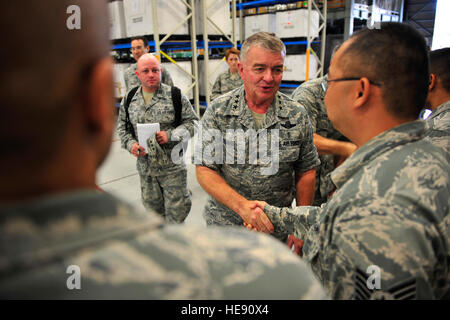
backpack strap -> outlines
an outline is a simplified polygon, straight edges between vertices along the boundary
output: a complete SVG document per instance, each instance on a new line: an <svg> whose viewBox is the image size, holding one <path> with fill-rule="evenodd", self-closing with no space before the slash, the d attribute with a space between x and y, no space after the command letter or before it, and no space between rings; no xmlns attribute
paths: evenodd
<svg viewBox="0 0 450 320"><path fill-rule="evenodd" d="M171 89L172 100L175 112L175 117L174 126L176 127L180 125L181 123L182 108L181 97L181 91L178 87L173 86Z"/></svg>
<svg viewBox="0 0 450 320"><path fill-rule="evenodd" d="M126 120L125 127L126 131L131 133L134 139L137 140L136 134L135 133L134 128L130 120L129 113L128 109L132 99L136 93L139 87L139 86L132 88L128 93L126 99L124 107L126 115Z"/></svg>

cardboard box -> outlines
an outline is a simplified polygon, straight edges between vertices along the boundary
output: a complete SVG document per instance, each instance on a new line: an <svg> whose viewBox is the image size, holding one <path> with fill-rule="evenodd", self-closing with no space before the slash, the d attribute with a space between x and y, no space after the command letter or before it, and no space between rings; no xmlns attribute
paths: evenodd
<svg viewBox="0 0 450 320"><path fill-rule="evenodd" d="M126 32L125 19L124 12L123 1L115 1L108 3L109 12L110 32L110 39L119 39L127 37Z"/></svg>
<svg viewBox="0 0 450 320"><path fill-rule="evenodd" d="M125 21L127 32L127 37L153 34L153 23L152 0L124 0L124 7ZM159 34L166 34L170 33L180 20L186 17L187 8L182 2L176 1L170 1L158 0L157 3L158 30ZM173 34L178 35L188 35L188 24L184 23L180 28L176 30Z"/></svg>
<svg viewBox="0 0 450 320"><path fill-rule="evenodd" d="M268 14L248 16L244 17L244 34L245 38L247 38L255 33L263 31L276 33L277 30L276 15L272 13L273 14Z"/></svg>
<svg viewBox="0 0 450 320"><path fill-rule="evenodd" d="M300 10L295 10L279 12L276 13L276 33L278 37L282 38L303 37L307 37L308 33L308 10L304 9L298 9ZM311 11L310 30L310 35L314 37L314 38L319 36L318 29L319 31L319 13L315 10Z"/></svg>
<svg viewBox="0 0 450 320"><path fill-rule="evenodd" d="M305 81L306 75L306 54L299 55L287 55L285 61L285 69L283 73L283 80L290 81ZM318 65L315 55L314 57L311 53L310 58L309 80L316 78L316 73L318 69Z"/></svg>

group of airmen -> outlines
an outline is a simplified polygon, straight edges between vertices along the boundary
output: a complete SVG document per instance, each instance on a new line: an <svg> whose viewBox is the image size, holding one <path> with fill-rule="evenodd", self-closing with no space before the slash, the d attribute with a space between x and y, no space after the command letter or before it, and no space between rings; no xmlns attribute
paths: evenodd
<svg viewBox="0 0 450 320"><path fill-rule="evenodd" d="M109 152L115 125L112 71L106 1L63 0L50 4L30 0L26 9L14 2L7 3L1 19L17 27L1 31L12 47L24 46L24 51L5 51L0 61L2 72L11 81L1 83L4 111L0 127L1 160L0 173L0 298L116 299L450 299L450 172L449 168L450 94L450 48L429 52L424 37L411 27L400 23L382 23L378 28L360 30L336 49L326 76L303 83L290 97L280 92L286 52L283 42L273 34L262 31L247 38L240 49L227 50L228 71L218 77L212 89L212 100L200 121L187 97L181 92L179 111L173 93L173 81L158 59L149 53L145 38L136 38L131 41L132 53L137 62L126 71L127 94L122 101L116 126L123 147L136 157L145 213L109 193L96 190L95 173ZM194 147L197 181L209 195L203 214L207 227L184 225L193 203L187 184L187 172L184 160L185 148L176 149L196 134ZM161 130L147 140L148 149L140 145L135 135L138 123L159 123ZM66 26L67 8L75 2L83 12L81 29L73 30ZM417 120L424 106L434 111L427 121ZM79 282L70 283L74 278L68 270L78 270ZM26 23L18 24L14 17L21 13Z"/></svg>

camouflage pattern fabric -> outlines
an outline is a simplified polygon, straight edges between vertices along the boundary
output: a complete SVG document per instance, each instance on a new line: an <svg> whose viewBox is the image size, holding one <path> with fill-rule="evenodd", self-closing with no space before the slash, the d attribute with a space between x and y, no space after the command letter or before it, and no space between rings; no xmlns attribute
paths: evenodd
<svg viewBox="0 0 450 320"><path fill-rule="evenodd" d="M340 140L343 138L342 134L335 129L328 117L324 102L325 92L321 85L322 80L328 76L326 76L309 81L304 83L295 89L291 96L292 99L300 103L306 110L310 119L311 124L313 128L313 132L325 138L336 140ZM321 164L316 170L316 178L315 191L313 205L315 206L319 206L323 203L327 202L329 193L333 190L334 187L328 175L335 169L334 158L333 154L327 154L325 155L319 155L319 157Z"/></svg>
<svg viewBox="0 0 450 320"><path fill-rule="evenodd" d="M237 72L233 74L228 71L230 70L227 71L222 73L217 77L213 86L210 99L213 100L219 96L231 91L243 85L243 81L240 76L239 72Z"/></svg>
<svg viewBox="0 0 450 320"><path fill-rule="evenodd" d="M141 84L136 74L137 66L137 61L125 70L124 77L127 92L128 91L137 86L141 85ZM169 72L164 68L162 68L161 81L161 83L163 83L170 86L174 86L174 84Z"/></svg>
<svg viewBox="0 0 450 320"><path fill-rule="evenodd" d="M241 164L238 159L238 152L234 152L231 163L223 160L223 164L206 161L203 157L201 165L217 171L233 189L249 200L259 199L282 206L290 206L295 198L295 172L302 173L312 169L320 164L312 136L312 129L305 111L300 105L282 93L278 92L267 112L262 128L257 135L261 138L261 132L267 132L268 140L266 145L271 145L270 132L274 129L279 130L279 141L274 142L280 147L275 152L279 159L279 167L276 173L271 175L263 175L261 169L268 165L260 159L254 164L249 163L249 138L248 131L256 129L251 110L246 104L244 88L243 86L215 99L205 112L201 121L202 129L201 141L197 141L195 153L201 152L205 153L215 141L204 134L211 129L220 130L224 139L220 142L223 147L224 160L228 158L226 144L230 142L225 140L227 130L242 130L238 137L245 136L245 161ZM243 220L238 214L220 203L210 196L203 215L208 225L243 225ZM288 233L284 230L279 230L272 235L282 241L287 239ZM267 153L271 156L270 149Z"/></svg>
<svg viewBox="0 0 450 320"><path fill-rule="evenodd" d="M180 164L172 161L172 151L176 148L182 150L179 140L186 134L190 136L194 136L194 121L199 120L185 94L181 94L182 108L182 122L178 127L174 127L175 114L171 94L171 87L161 84L152 98L150 104L146 107L142 93L142 88L138 89L131 101L128 109L131 122L137 134L137 123L160 123L160 131L166 131L169 139L168 143L159 145L153 136L147 141L149 154L137 158L137 170L140 176L143 205L147 208L151 208L162 214L161 208L165 208L164 216L167 222L183 222L191 208L191 201L185 180L186 166L182 155ZM121 142L122 147L131 152L132 145L137 142L126 129L126 117L124 107L127 96L121 102L117 129ZM154 194L149 194L158 189L158 195L163 196L157 202Z"/></svg>
<svg viewBox="0 0 450 320"><path fill-rule="evenodd" d="M141 195L144 206L148 209L152 209L162 216L167 223L182 223L186 218L190 211L192 202L190 194L187 188L187 170L183 169L182 171L176 170L172 172L166 170L164 176L148 176L140 175L141 187Z"/></svg>
<svg viewBox="0 0 450 320"><path fill-rule="evenodd" d="M447 161L450 161L450 101L448 101L441 105L428 117L426 121L428 130L427 135L428 139L432 141L433 144L447 152Z"/></svg>
<svg viewBox="0 0 450 320"><path fill-rule="evenodd" d="M450 171L444 152L431 144L425 138L425 122L415 121L391 129L375 137L361 147L340 166L332 172L331 177L337 189L327 204L317 207L278 208L268 205L264 208L276 228L287 229L305 242L303 249L304 259L312 265L312 269L319 278L331 297L335 299L367 299L371 298L396 299L440 299L450 288L449 262L450 258L450 214ZM380 268L380 290L370 290L368 285L371 265Z"/></svg>
<svg viewBox="0 0 450 320"><path fill-rule="evenodd" d="M152 213L135 211L132 207L109 194L85 190L51 196L35 201L0 208L0 298L5 299L321 299L326 297L322 288L307 265L280 243L265 235L234 228L225 229L172 225L163 225L162 220ZM68 272L70 266L79 266L79 289L75 287L74 272Z"/></svg>

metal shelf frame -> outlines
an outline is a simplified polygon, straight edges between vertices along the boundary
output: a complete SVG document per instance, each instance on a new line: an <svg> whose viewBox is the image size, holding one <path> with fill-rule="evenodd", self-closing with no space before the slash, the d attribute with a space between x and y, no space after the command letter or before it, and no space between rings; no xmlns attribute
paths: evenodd
<svg viewBox="0 0 450 320"><path fill-rule="evenodd" d="M192 83L185 92L186 94L189 90L193 89L194 106L197 114L200 116L199 101L199 91L198 74L197 49L196 32L195 17L196 13L194 0L189 0L189 3L184 0L180 0L187 8L189 12L187 16L178 23L163 39L159 39L160 35L159 36L158 25L157 0L152 0L153 25L155 54L161 62L161 55L165 57L174 64L182 71L192 79ZM180 66L169 56L165 52L161 50L161 47L169 38L175 32L186 22L190 23L190 30L192 54L192 69L190 73Z"/></svg>

